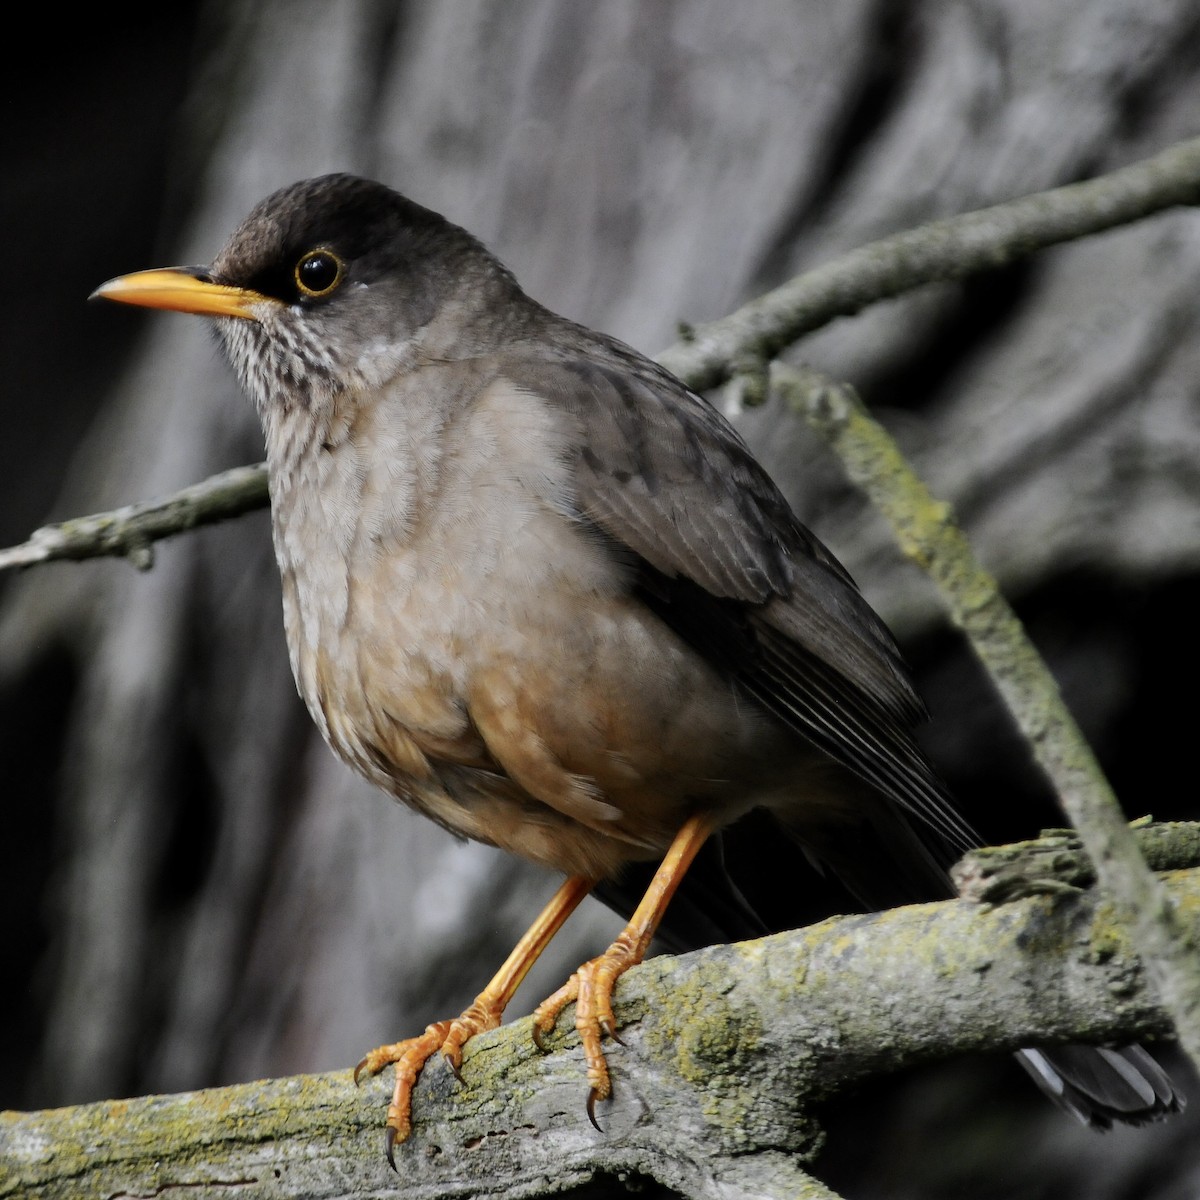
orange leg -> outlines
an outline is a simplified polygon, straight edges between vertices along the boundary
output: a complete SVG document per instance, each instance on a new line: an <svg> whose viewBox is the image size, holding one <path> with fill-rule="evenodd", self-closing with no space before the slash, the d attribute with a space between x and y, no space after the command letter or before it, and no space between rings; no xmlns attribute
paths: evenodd
<svg viewBox="0 0 1200 1200"><path fill-rule="evenodd" d="M467 1010L457 1018L428 1025L423 1035L373 1049L354 1069L355 1083L365 1074L374 1075L393 1063L396 1068L396 1083L387 1116L385 1139L388 1162L394 1167L394 1144L407 1138L411 1131L411 1100L413 1088L424 1065L439 1049L457 1075L464 1045L474 1034L498 1027L507 1004L531 968L558 930L594 885L594 881L581 876L568 877L512 951L500 969Z"/></svg>
<svg viewBox="0 0 1200 1200"><path fill-rule="evenodd" d="M611 1081L601 1045L602 1031L618 1041L611 994L620 975L642 961L670 901L695 856L712 831L714 823L705 815L692 816L678 832L629 923L602 955L582 965L566 984L541 1004L534 1012L534 1035L540 1046L541 1036L552 1030L562 1009L573 1000L576 1004L576 1023L584 1048L590 1090L586 1107L592 1123L599 1129L594 1113L595 1102L611 1096Z"/></svg>

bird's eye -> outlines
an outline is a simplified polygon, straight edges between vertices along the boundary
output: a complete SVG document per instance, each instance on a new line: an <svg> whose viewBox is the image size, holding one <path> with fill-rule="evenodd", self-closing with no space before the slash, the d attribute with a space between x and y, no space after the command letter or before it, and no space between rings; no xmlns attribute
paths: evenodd
<svg viewBox="0 0 1200 1200"><path fill-rule="evenodd" d="M342 260L329 249L317 249L304 254L297 263L294 272L295 283L302 296L313 298L323 297L334 291L342 281L344 270Z"/></svg>

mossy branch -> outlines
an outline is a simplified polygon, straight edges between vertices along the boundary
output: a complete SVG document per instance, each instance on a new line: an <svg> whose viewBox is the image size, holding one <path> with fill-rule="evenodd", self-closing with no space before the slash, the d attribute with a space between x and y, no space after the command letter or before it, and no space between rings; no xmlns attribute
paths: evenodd
<svg viewBox="0 0 1200 1200"><path fill-rule="evenodd" d="M786 403L821 431L840 458L850 479L863 489L890 524L903 552L931 575L953 619L965 634L1001 695L1086 849L1099 881L1136 934L1183 1047L1195 1065L1200 1065L1200 943L1194 939L1146 864L1106 777L1063 699L1054 678L989 573L979 563L947 504L936 500L906 462L894 440L866 411L853 389L814 370L777 365L773 378Z"/></svg>
<svg viewBox="0 0 1200 1200"><path fill-rule="evenodd" d="M0 1117L0 1200L166 1195L183 1188L196 1200L220 1197L537 1196L581 1186L606 1175L647 1177L686 1196L833 1196L803 1170L821 1143L813 1108L838 1088L863 1078L951 1054L1001 1051L1068 1040L1121 1041L1165 1033L1169 1026L1144 981L1135 939L1101 893L1081 892L989 907L959 900L831 921L768 939L648 962L621 981L617 1000L623 1045L608 1046L616 1097L600 1111L604 1133L593 1131L584 1113L584 1072L577 1035L560 1031L544 1056L534 1048L527 1019L472 1041L463 1064L464 1085L436 1062L417 1086L415 1134L398 1150L399 1182L382 1157L382 1119L390 1082L383 1078L356 1091L347 1072ZM1162 883L1189 930L1200 933L1200 869L1171 872ZM1193 828L1182 844L1196 846Z"/></svg>
<svg viewBox="0 0 1200 1200"><path fill-rule="evenodd" d="M1094 885L1097 874L1080 838L1071 829L1043 830L1037 839L1001 846L981 847L967 854L951 872L960 896L981 903L1004 903L1024 896L1059 891L1074 891ZM1180 869L1200 862L1200 824L1185 822L1152 823L1147 819L1133 822L1130 827L1143 859L1152 872L1161 872Z"/></svg>

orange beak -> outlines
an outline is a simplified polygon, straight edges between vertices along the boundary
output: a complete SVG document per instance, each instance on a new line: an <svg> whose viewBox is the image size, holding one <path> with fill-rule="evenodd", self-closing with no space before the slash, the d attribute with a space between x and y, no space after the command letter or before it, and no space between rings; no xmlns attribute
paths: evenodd
<svg viewBox="0 0 1200 1200"><path fill-rule="evenodd" d="M142 271L117 277L103 284L92 293L89 299L99 298L132 305L204 315L257 319L256 307L272 301L258 292L212 281L205 269L196 267L172 267Z"/></svg>

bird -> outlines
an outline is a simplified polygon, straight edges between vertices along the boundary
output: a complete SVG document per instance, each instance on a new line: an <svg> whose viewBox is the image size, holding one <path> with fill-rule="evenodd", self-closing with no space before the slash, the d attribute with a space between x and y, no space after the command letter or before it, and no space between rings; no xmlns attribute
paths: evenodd
<svg viewBox="0 0 1200 1200"><path fill-rule="evenodd" d="M766 845L820 869L866 911L954 896L947 869L979 840L915 738L926 712L895 641L842 565L798 517L731 423L704 397L634 348L555 314L525 293L512 273L469 232L378 181L334 173L284 186L256 205L208 266L143 270L107 281L92 298L206 316L263 427L286 638L298 691L332 751L373 784L456 835L499 847L565 876L560 888L477 999L459 1016L365 1055L353 1078L396 1068L384 1133L388 1162L412 1129L412 1096L422 1067L439 1052L457 1073L466 1041L499 1023L516 987L576 906L592 891L629 919L610 947L578 969L533 1015L539 1041L573 1002L587 1069L587 1116L612 1093L604 1038L618 1039L612 991L621 975L647 955L653 938L679 950L793 927L799 898L749 899L731 864L733 847ZM1040 1087L1064 1110L1096 1128L1155 1120L1183 1108L1184 1096L1141 1046L1027 1048L1018 1057Z"/></svg>

